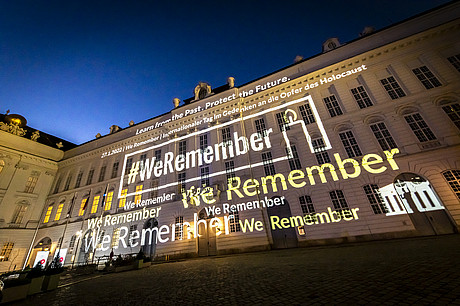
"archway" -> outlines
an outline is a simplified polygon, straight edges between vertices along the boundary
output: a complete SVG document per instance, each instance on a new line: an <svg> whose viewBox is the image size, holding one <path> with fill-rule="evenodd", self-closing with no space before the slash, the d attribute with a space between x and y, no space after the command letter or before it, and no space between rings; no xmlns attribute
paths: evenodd
<svg viewBox="0 0 460 306"><path fill-rule="evenodd" d="M273 241L272 248L274 249L293 248L298 246L298 241L295 227L291 227L287 228L282 229L276 228L275 229L271 228L271 233ZM290 218L291 216L290 206L284 197L276 196L267 201L273 200L272 201L276 198L280 199L281 205L276 205L273 203L266 203L267 207L268 205L267 212L269 217L274 216L281 218Z"/></svg>
<svg viewBox="0 0 460 306"><path fill-rule="evenodd" d="M156 231L152 231L151 233L152 237L151 239L152 243L150 244L146 244L142 246L142 250L145 256L148 257L153 258L155 257L156 249L156 239L157 239L156 235ZM156 218L152 218L147 220L144 224L144 229L149 229L153 228L158 227L158 222Z"/></svg>

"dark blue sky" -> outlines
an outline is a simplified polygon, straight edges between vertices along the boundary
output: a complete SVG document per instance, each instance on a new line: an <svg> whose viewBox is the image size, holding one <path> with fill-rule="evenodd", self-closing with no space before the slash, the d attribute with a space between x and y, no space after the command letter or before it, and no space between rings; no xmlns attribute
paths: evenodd
<svg viewBox="0 0 460 306"><path fill-rule="evenodd" d="M342 43L357 38L364 26L370 25L379 29L447 2L439 0L399 1L155 1L74 1L6 0L0 2L0 114L9 109L27 118L29 126L79 144L91 140L98 133L107 134L112 124L126 127L131 120L137 123L171 110L174 96L183 100L192 96L193 90L199 81L206 81L214 88L225 84L227 77L234 76L238 86L293 63L296 54L309 57L320 52L322 43L329 37L338 37Z"/></svg>

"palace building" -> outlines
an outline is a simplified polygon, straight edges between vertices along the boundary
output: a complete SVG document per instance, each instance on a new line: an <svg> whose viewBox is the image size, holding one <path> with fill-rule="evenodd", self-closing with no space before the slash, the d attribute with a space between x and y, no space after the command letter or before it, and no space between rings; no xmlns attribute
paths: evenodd
<svg viewBox="0 0 460 306"><path fill-rule="evenodd" d="M67 266L99 261L111 254L133 254L142 250L145 255L158 259L201 256L347 242L457 233L460 227L460 30L460 2L448 4L378 31L367 27L356 40L341 44L335 37L323 44L323 52L240 86L230 76L225 85L214 88L209 84L200 82L189 99L175 99L170 112L125 128L112 126L110 133L78 146L66 143L66 148L48 148L55 155L34 157L34 163L43 163L39 171L44 179L42 193L26 192L7 198L10 188L5 178L14 178L16 186L28 184L27 175L11 174L22 166L10 167L14 153L0 153L0 207L8 207L8 212L0 221L1 257L5 254L18 265L33 265L39 257L50 261L58 252ZM12 255L21 242L23 246L14 260ZM22 221L29 212L31 222L25 225ZM21 235L5 234L21 228ZM45 176L48 168L53 175Z"/></svg>

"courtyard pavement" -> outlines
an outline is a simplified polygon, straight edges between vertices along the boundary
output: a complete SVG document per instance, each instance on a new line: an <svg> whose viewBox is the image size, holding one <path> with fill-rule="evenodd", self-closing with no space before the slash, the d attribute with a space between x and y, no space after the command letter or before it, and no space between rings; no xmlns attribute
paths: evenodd
<svg viewBox="0 0 460 306"><path fill-rule="evenodd" d="M17 304L22 305L189 305L320 305L328 304L369 305L460 305L460 234L436 237L427 237L308 248L303 248L202 258L158 264L139 270L99 275L95 274L91 279L81 279L72 284L53 291L33 296Z"/></svg>

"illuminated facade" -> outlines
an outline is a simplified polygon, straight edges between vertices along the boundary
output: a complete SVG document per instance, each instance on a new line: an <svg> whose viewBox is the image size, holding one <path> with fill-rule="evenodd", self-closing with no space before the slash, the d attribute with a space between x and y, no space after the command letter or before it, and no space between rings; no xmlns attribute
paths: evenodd
<svg viewBox="0 0 460 306"><path fill-rule="evenodd" d="M215 89L203 82L195 88L194 97L181 102L176 98L170 112L124 129L113 126L111 133L67 151L59 162L57 175L44 209L45 213L35 242L46 242L56 249L63 234L62 249L67 253L65 264L88 262L107 255L113 250L115 254L137 253L141 248L146 255L160 258L198 256L352 241L453 233L458 231L460 220L460 48L458 41L460 4L453 3L377 32L363 34L360 38L343 45L333 39L325 43L324 52L239 87L235 86L232 78L223 86ZM32 261L39 248L32 251Z"/></svg>

